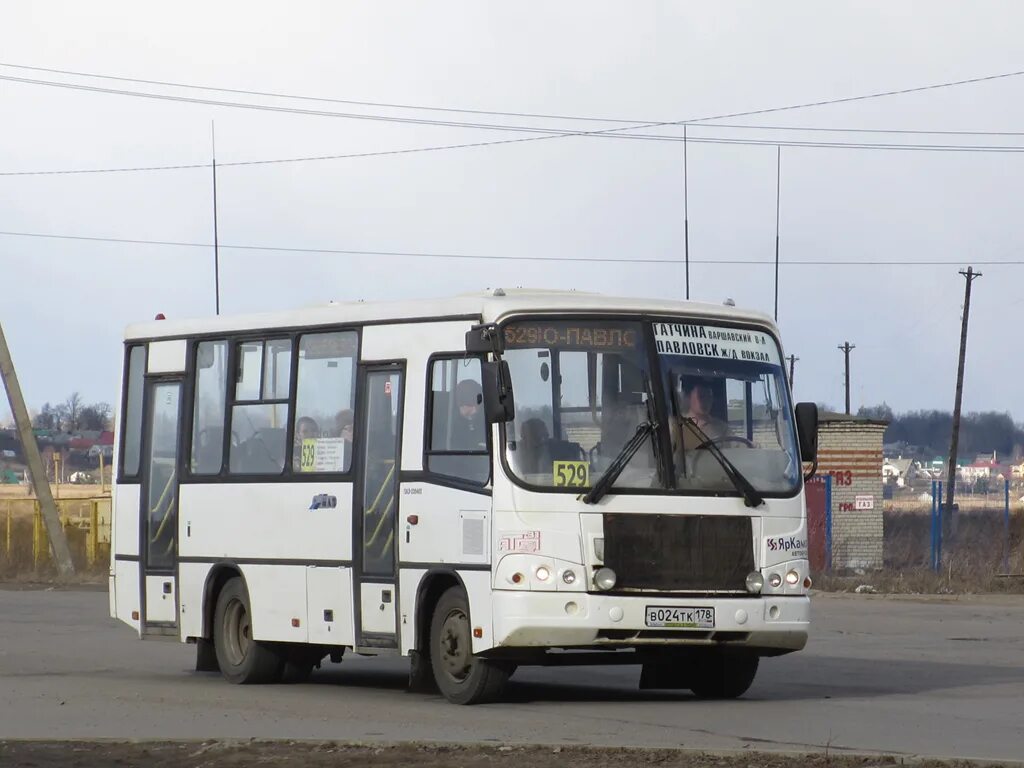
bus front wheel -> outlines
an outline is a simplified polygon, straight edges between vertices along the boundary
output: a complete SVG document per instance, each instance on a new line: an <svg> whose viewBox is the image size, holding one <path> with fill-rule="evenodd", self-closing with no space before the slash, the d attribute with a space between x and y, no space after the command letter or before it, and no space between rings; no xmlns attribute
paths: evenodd
<svg viewBox="0 0 1024 768"><path fill-rule="evenodd" d="M468 705L496 700L501 694L509 677L509 669L503 665L472 654L472 632L469 617L468 597L462 587L451 587L441 596L432 615L429 648L434 677L440 692L452 703Z"/></svg>
<svg viewBox="0 0 1024 768"><path fill-rule="evenodd" d="M222 673L229 682L237 684L254 684L274 682L279 677L283 663L277 652L269 645L255 640L252 636L250 601L245 584L241 578L235 576L226 583L218 596L214 616L214 642L217 660Z"/></svg>

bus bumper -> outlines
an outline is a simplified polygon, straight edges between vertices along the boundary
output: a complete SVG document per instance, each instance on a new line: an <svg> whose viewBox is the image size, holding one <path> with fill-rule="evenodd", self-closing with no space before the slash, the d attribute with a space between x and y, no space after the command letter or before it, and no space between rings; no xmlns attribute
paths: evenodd
<svg viewBox="0 0 1024 768"><path fill-rule="evenodd" d="M585 593L549 593L498 591L493 594L493 647L629 647L659 645L725 645L748 648L770 655L800 650L807 644L811 602L807 596L774 596L731 599L604 595ZM714 629L675 629L653 628L645 626L646 606L671 607L711 607L715 609Z"/></svg>

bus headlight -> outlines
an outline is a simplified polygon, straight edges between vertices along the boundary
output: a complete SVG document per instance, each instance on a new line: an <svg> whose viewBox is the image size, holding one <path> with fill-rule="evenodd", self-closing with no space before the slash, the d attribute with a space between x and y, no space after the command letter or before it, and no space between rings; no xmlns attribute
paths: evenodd
<svg viewBox="0 0 1024 768"><path fill-rule="evenodd" d="M800 580L800 574L795 570L791 570L786 574L785 579L786 583L790 586L794 586L798 584Z"/></svg>
<svg viewBox="0 0 1024 768"><path fill-rule="evenodd" d="M611 590L616 585L616 574L611 568L603 567L596 571L594 575L594 583L597 588L603 591Z"/></svg>
<svg viewBox="0 0 1024 768"><path fill-rule="evenodd" d="M764 579L761 573L757 571L753 571L747 575L745 583L747 591L753 594L759 594L763 588L764 584Z"/></svg>
<svg viewBox="0 0 1024 768"><path fill-rule="evenodd" d="M772 573L769 577L768 582L770 587L774 588L778 588L782 582L782 578L780 574L776 573Z"/></svg>
<svg viewBox="0 0 1024 768"><path fill-rule="evenodd" d="M537 579L542 582L547 581L550 575L550 571L547 567L542 565L536 568L535 574Z"/></svg>
<svg viewBox="0 0 1024 768"><path fill-rule="evenodd" d="M576 579L576 575L574 571L570 569L567 569L562 572L562 579L565 584L570 585L575 583Z"/></svg>

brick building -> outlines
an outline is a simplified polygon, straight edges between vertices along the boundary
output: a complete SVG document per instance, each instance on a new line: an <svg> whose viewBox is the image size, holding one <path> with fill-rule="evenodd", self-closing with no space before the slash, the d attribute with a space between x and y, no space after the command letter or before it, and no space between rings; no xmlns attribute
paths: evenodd
<svg viewBox="0 0 1024 768"><path fill-rule="evenodd" d="M818 437L819 443L818 474L832 476L832 564L834 569L879 568L883 566L883 522L882 493L883 438L888 421L863 419L842 414L824 413L820 416Z"/></svg>

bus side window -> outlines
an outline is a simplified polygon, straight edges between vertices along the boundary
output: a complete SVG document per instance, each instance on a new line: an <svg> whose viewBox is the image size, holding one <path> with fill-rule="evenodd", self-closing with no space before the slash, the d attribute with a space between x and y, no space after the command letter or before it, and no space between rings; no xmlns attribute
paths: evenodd
<svg viewBox="0 0 1024 768"><path fill-rule="evenodd" d="M127 359L127 375L125 395L125 413L123 421L123 442L121 479L138 476L140 467L143 408L144 376L146 371L147 349L145 345L134 345L129 348Z"/></svg>
<svg viewBox="0 0 1024 768"><path fill-rule="evenodd" d="M295 422L293 426L293 449L292 468L295 473L344 473L350 471L353 455L355 379L358 336L355 331L305 334L299 339Z"/></svg>
<svg viewBox="0 0 1024 768"><path fill-rule="evenodd" d="M463 480L483 486L490 477L490 461L488 447L488 431L482 403L481 372L480 359L464 357L432 360L430 377L431 385L428 406L429 428L425 435L426 471Z"/></svg>
<svg viewBox="0 0 1024 768"><path fill-rule="evenodd" d="M279 475L283 472L287 450L287 435L289 404L289 374L291 362L291 339L272 339L267 341L241 342L237 345L237 366L234 404L231 409L229 467L231 474L252 474Z"/></svg>
<svg viewBox="0 0 1024 768"><path fill-rule="evenodd" d="M195 370L196 374L190 468L194 475L216 475L220 473L223 461L226 407L227 373L227 341L204 341L197 345Z"/></svg>

